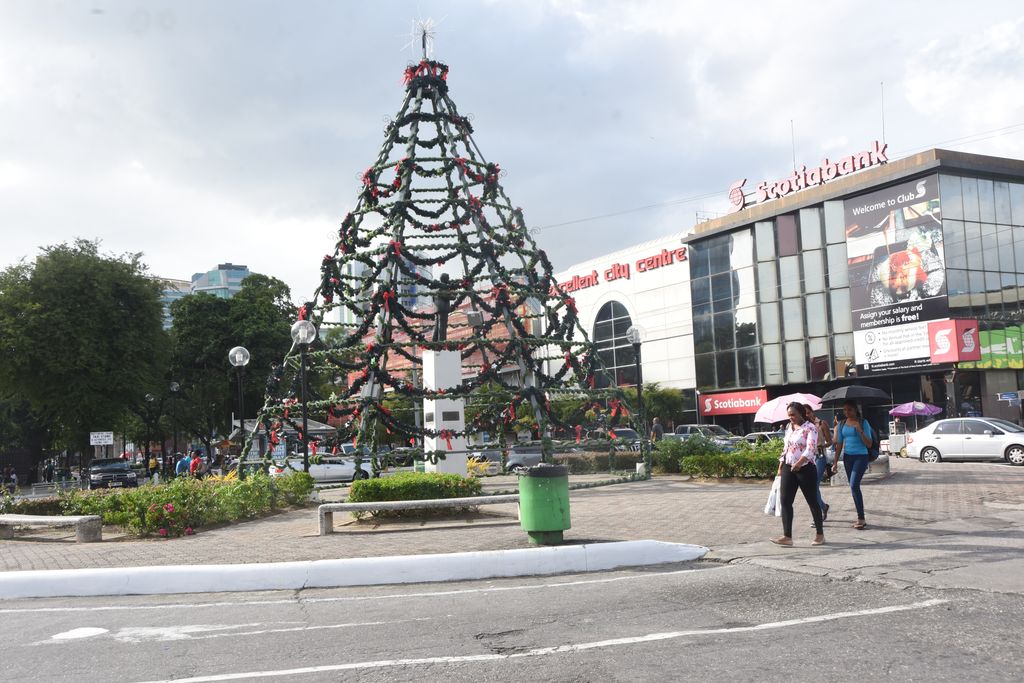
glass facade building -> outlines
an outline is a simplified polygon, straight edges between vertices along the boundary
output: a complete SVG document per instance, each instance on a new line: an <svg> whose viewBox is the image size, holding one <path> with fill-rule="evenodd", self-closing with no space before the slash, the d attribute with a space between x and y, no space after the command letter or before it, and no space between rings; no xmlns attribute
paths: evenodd
<svg viewBox="0 0 1024 683"><path fill-rule="evenodd" d="M1020 420L1020 408L996 394L1024 389L1024 208L1024 162L938 150L929 150L700 224L685 241L689 249L691 302L696 388L702 394L766 389L771 397L799 390L819 394L852 380L884 389L898 402L921 399L945 407L947 414L981 413ZM931 361L929 324L953 319L977 321L981 359L946 363Z"/></svg>

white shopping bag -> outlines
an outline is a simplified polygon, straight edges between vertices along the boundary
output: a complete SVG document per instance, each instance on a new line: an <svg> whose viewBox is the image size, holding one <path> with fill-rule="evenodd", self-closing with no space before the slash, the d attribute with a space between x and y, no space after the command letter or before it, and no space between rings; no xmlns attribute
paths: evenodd
<svg viewBox="0 0 1024 683"><path fill-rule="evenodd" d="M781 507L778 503L781 477L776 476L773 481L765 507L764 514L770 515L781 516Z"/></svg>

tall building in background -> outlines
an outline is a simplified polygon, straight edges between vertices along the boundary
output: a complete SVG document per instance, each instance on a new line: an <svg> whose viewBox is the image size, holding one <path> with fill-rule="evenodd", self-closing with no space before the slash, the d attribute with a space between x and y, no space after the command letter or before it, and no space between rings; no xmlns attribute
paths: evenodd
<svg viewBox="0 0 1024 683"><path fill-rule="evenodd" d="M240 290L242 281L251 274L247 266L228 263L218 264L216 269L201 273L194 273L191 279L191 293L204 292L222 298L230 298Z"/></svg>
<svg viewBox="0 0 1024 683"><path fill-rule="evenodd" d="M162 288L161 302L163 307L163 328L166 330L172 326L173 318L170 309L171 304L175 301L191 293L191 281L187 280L158 278L154 278L161 282Z"/></svg>
<svg viewBox="0 0 1024 683"><path fill-rule="evenodd" d="M202 292L225 299L233 297L241 288L242 281L251 274L247 266L228 263L218 264L216 269L201 273L196 273L188 280L154 277L162 286L161 302L163 306L164 321L162 326L168 330L174 322L169 308L173 302L187 295Z"/></svg>

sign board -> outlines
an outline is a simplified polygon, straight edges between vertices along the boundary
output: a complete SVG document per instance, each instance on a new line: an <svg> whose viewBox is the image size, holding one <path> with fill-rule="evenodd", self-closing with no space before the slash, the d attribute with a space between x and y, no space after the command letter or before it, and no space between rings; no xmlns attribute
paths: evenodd
<svg viewBox="0 0 1024 683"><path fill-rule="evenodd" d="M804 165L790 176L773 182L765 181L757 185L755 197L752 203L759 203L783 197L808 188L824 184L863 169L888 163L887 144L876 141L872 142L869 149L832 161L827 158L816 168L809 169ZM747 179L742 179L729 186L728 196L731 206L730 213L744 209L747 203L743 187Z"/></svg>
<svg viewBox="0 0 1024 683"><path fill-rule="evenodd" d="M997 394L998 400L1003 401L1013 401L1018 400L1018 392L1014 391L1010 392L1002 392Z"/></svg>
<svg viewBox="0 0 1024 683"><path fill-rule="evenodd" d="M943 363L967 361L976 361L981 359L981 347L978 334L979 326L977 320L948 320L928 322L928 333L930 348L930 357L932 362L938 364Z"/></svg>
<svg viewBox="0 0 1024 683"><path fill-rule="evenodd" d="M948 315L943 236L937 174L844 200L855 359L859 375L931 366L928 322L947 319Z"/></svg>
<svg viewBox="0 0 1024 683"><path fill-rule="evenodd" d="M95 446L113 445L114 441L113 436L113 432L108 431L106 432L90 432L90 445Z"/></svg>
<svg viewBox="0 0 1024 683"><path fill-rule="evenodd" d="M755 413L768 399L766 390L749 391L709 394L701 394L700 399L701 415L708 416Z"/></svg>

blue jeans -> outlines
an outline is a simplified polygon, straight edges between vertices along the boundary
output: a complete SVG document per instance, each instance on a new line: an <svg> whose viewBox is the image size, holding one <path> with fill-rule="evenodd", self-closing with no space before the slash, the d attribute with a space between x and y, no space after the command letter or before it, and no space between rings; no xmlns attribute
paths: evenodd
<svg viewBox="0 0 1024 683"><path fill-rule="evenodd" d="M843 456L844 465L859 520L865 518L863 498L860 487L861 482L865 474L869 464L868 455L847 455Z"/></svg>
<svg viewBox="0 0 1024 683"><path fill-rule="evenodd" d="M827 506L823 500L821 493L821 483L825 472L828 466L826 457L823 455L815 458L815 466L817 473L817 497L819 506L823 512Z"/></svg>

